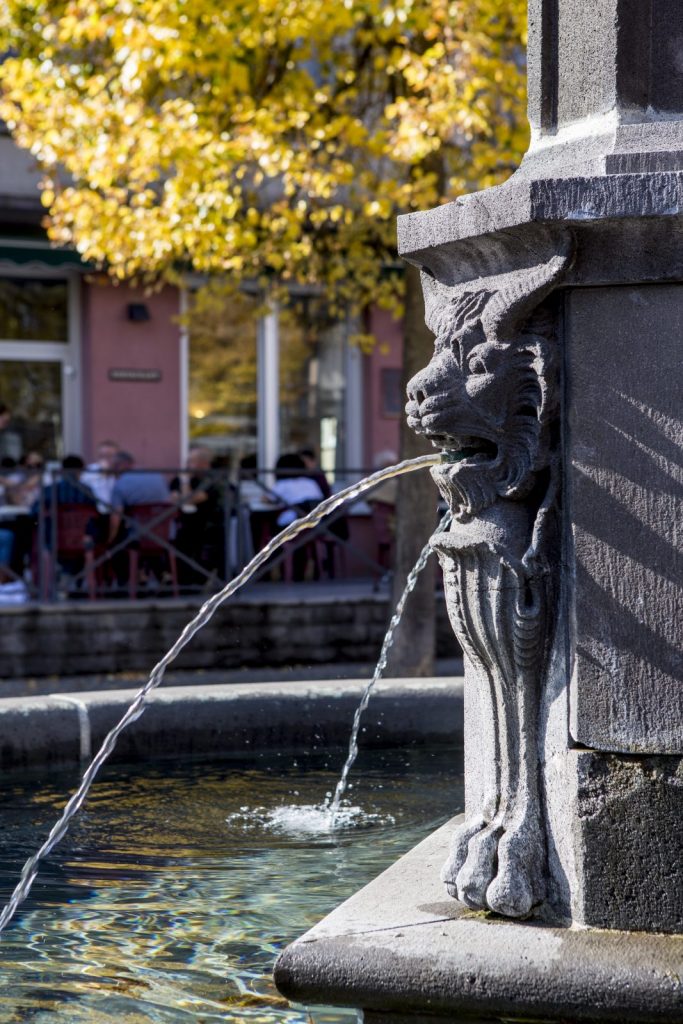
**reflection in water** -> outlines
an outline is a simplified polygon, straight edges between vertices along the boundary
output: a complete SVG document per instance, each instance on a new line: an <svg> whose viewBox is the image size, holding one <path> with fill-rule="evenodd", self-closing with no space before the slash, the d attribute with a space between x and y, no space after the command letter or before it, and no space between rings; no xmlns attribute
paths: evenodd
<svg viewBox="0 0 683 1024"><path fill-rule="evenodd" d="M39 1024L170 1024L229 1021L295 1024L354 1021L352 1011L291 1010L274 989L270 975L277 951L463 805L458 755L452 752L362 753L347 825L339 831L317 830L306 808L317 809L334 787L341 751L331 751L328 759L269 755L248 762L144 769L109 768L107 780L96 783L87 805L51 863L46 865L21 913L0 939L0 1021ZM0 838L0 898L7 897L20 864L48 827L74 778L52 774L7 785L2 795L3 834Z"/></svg>

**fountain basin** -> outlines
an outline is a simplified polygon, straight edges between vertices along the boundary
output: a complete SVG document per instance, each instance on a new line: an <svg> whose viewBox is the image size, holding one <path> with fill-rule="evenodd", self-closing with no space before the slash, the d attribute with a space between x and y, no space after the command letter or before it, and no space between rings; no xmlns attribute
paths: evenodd
<svg viewBox="0 0 683 1024"><path fill-rule="evenodd" d="M361 751L343 827L332 832L316 811L336 782L347 750L342 746L312 753L266 751L209 762L195 760L107 766L96 781L86 805L62 843L45 864L30 895L0 939L0 1020L49 1024L183 1024L187 1021L292 1024L356 1022L354 1011L291 1009L272 987L272 964L280 948L441 822L462 802L461 758L452 748ZM0 897L7 898L24 858L44 836L78 777L74 764L69 768L42 768L6 775L1 796L3 828L0 838Z"/></svg>

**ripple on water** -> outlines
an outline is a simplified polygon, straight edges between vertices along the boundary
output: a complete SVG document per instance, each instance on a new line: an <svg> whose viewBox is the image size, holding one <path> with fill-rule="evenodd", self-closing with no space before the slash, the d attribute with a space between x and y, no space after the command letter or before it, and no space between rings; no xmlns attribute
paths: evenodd
<svg viewBox="0 0 683 1024"><path fill-rule="evenodd" d="M451 753L363 754L350 802L343 807L333 828L326 805L344 755L301 759L295 764L287 756L208 765L108 768L71 832L42 871L31 896L0 941L0 1022L11 1024L170 1024L236 1021L257 1024L348 1024L356 1018L351 1011L290 1009L271 984L272 963L280 949L463 805L458 757ZM52 772L45 779L35 776L5 786L0 796L0 900L8 897L24 860L45 836L75 780Z"/></svg>

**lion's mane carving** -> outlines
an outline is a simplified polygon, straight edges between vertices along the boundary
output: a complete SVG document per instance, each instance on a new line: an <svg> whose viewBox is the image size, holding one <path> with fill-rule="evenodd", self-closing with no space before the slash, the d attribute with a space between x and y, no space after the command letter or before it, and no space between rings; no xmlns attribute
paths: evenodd
<svg viewBox="0 0 683 1024"><path fill-rule="evenodd" d="M522 327L564 267L567 256L558 256L542 267L498 279L499 289L465 287L439 309L432 323L437 335L433 360L409 383L407 411L409 426L430 438L437 446L463 457L449 469L438 469L434 476L457 517L476 515L499 498L522 499L534 486L536 473L548 464L553 440L551 427L558 412L556 344L548 337L549 319Z"/></svg>
<svg viewBox="0 0 683 1024"><path fill-rule="evenodd" d="M473 686L477 704L479 737L491 755L483 769L477 807L469 799L466 820L456 834L444 875L449 892L468 905L518 917L527 915L545 898L546 852L539 788L538 710L553 639L557 597L559 463L558 459L558 363L551 316L534 310L555 286L570 260L570 239L564 235L546 261L427 295L428 322L437 335L432 362L408 384L408 423L446 453L450 461L432 473L454 516L450 531L434 540L443 566L449 615L468 662L468 687Z"/></svg>

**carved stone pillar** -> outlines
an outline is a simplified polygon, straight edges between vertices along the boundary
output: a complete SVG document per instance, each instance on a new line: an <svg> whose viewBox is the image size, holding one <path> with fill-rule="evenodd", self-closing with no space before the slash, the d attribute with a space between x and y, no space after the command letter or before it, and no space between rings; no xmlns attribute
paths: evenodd
<svg viewBox="0 0 683 1024"><path fill-rule="evenodd" d="M530 0L529 46L531 145L519 171L503 185L399 220L401 255L421 269L428 322L437 336L434 357L410 383L407 410L411 424L448 455L433 476L454 513L451 530L434 541L443 565L450 618L465 652L465 816L434 834L282 954L275 973L280 990L300 1001L360 1006L378 1024L470 1018L680 1023L683 1017L683 416L683 25L680 0Z"/></svg>
<svg viewBox="0 0 683 1024"><path fill-rule="evenodd" d="M533 913L599 927L683 932L683 510L683 348L683 25L677 0L596 0L587 8L576 0L536 0L530 4L530 108L533 142L520 169L507 184L400 220L400 253L422 269L428 321L437 336L435 357L410 385L407 412L414 427L453 455L453 467L433 474L455 514L451 533L437 543L446 574L449 612L466 654L466 820L455 837L444 875L449 892L467 905L518 917Z"/></svg>

